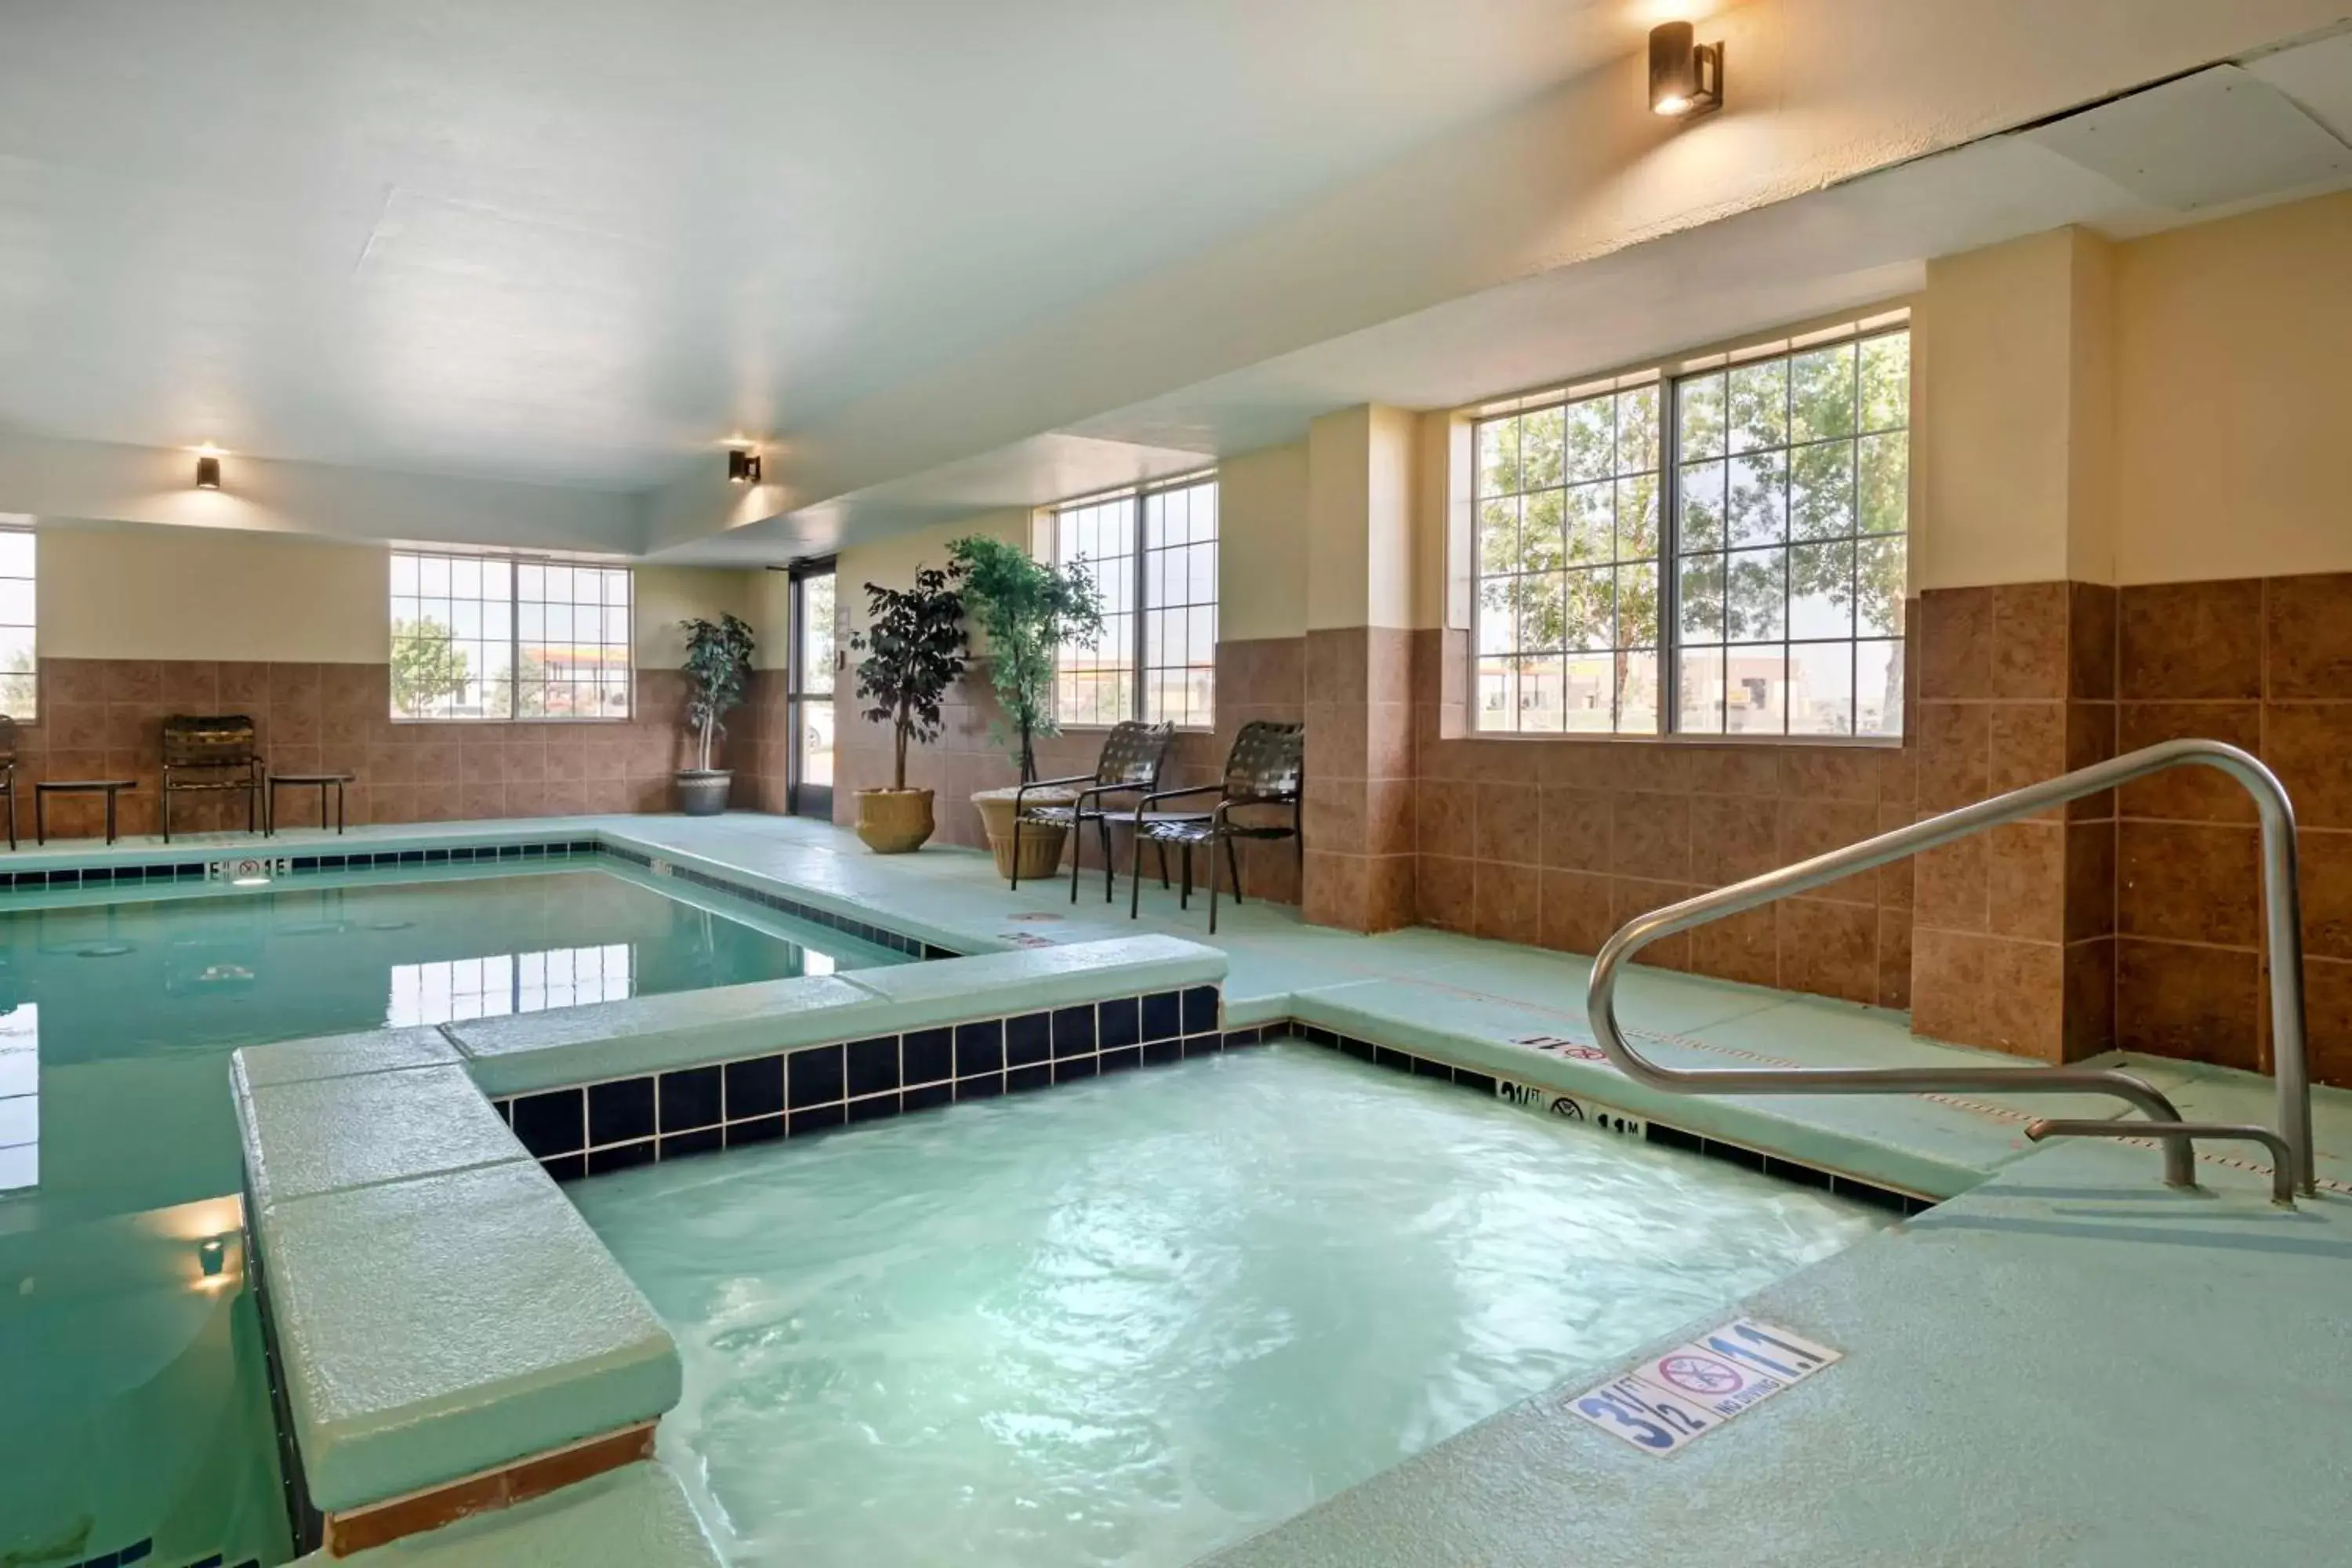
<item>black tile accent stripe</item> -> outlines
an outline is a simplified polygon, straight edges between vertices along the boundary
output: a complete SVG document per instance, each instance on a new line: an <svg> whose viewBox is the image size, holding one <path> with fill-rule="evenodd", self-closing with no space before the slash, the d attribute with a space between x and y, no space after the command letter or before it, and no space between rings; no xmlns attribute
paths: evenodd
<svg viewBox="0 0 2352 1568"><path fill-rule="evenodd" d="M1909 1216L1935 1206L1933 1201L1650 1120L1643 1124L1646 1142L1738 1165L1789 1183L1831 1192ZM1496 1093L1497 1080L1490 1075L1292 1020L1263 1026L1255 1031L1230 1032L1223 1037L1229 1049L1239 1033L1269 1041L1287 1036L1412 1076L1440 1079L1490 1097Z"/></svg>
<svg viewBox="0 0 2352 1568"><path fill-rule="evenodd" d="M1146 1042L1131 1038L1151 998L1135 995L1031 1014L975 1019L892 1035L820 1044L694 1068L580 1084L495 1100L492 1104L550 1175L562 1183L647 1163L818 1131L1260 1043L1271 1031L1260 1028L1217 1032L1223 1004L1217 986L1156 994L1213 1026L1200 1034Z"/></svg>

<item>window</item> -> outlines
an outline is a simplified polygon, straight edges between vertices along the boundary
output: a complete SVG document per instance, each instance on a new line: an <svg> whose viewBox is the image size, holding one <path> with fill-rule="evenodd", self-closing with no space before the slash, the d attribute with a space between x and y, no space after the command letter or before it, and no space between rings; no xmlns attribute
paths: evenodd
<svg viewBox="0 0 2352 1568"><path fill-rule="evenodd" d="M1476 725L1483 731L1658 733L1663 718L1679 734L1893 737L1901 733L1908 475L1909 339L1906 326L1880 320L1781 344L1522 402L1475 422Z"/></svg>
<svg viewBox="0 0 2352 1568"><path fill-rule="evenodd" d="M481 720L624 720L631 714L633 583L629 569L507 557L399 552L391 558L392 711L394 719Z"/></svg>
<svg viewBox="0 0 2352 1568"><path fill-rule="evenodd" d="M24 724L37 720L38 688L37 653L36 576L37 540L32 530L21 528L0 528L0 712Z"/></svg>
<svg viewBox="0 0 2352 1568"><path fill-rule="evenodd" d="M1092 573L1105 607L1103 634L1090 642L1065 644L1056 661L1055 714L1063 724L1107 725L1133 718L1208 729L1213 721L1218 573L1218 489L1213 475L1083 500L1052 510L1054 555L1058 565L1083 561Z"/></svg>

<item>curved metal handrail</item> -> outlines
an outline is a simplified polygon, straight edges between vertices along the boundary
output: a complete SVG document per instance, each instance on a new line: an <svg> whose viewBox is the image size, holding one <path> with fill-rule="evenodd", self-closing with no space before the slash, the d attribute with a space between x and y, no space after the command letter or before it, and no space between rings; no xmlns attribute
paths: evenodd
<svg viewBox="0 0 2352 1568"><path fill-rule="evenodd" d="M2168 1184L2193 1185L2193 1137L2240 1137L2286 1148L2292 1186L2308 1194L2315 1190L2309 1088L2305 1059L2301 932L2293 807L2283 785L2263 763L2240 748L2217 741L2189 739L2158 743L1642 914L1612 934L1594 961L1588 990L1589 1018L1602 1051L1630 1079L1665 1092L1736 1094L1911 1093L1955 1089L2005 1093L2102 1093L2124 1099L2149 1118L2132 1131L2161 1139ZM2169 1100L2143 1079L2121 1070L2053 1067L1872 1068L1669 1068L1641 1056L1626 1040L1616 1020L1614 992L1622 966L1648 943L2164 770L2184 765L2211 766L2236 780L2254 798L2260 819L2270 963L2278 1129L2186 1123Z"/></svg>

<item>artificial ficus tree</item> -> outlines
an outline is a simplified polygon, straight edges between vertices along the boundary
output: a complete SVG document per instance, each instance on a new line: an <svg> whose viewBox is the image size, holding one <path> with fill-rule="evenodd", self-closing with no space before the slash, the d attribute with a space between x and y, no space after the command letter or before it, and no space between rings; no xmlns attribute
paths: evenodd
<svg viewBox="0 0 2352 1568"><path fill-rule="evenodd" d="M866 655L856 668L857 699L871 704L860 711L866 721L891 724L894 734L893 790L905 792L907 755L910 741L928 743L937 739L943 729L942 698L966 668L962 597L946 571L927 567L918 570L909 587L900 590L866 583L868 626L850 638L852 649Z"/></svg>
<svg viewBox="0 0 2352 1568"><path fill-rule="evenodd" d="M1003 728L992 738L1016 748L1022 783L1036 781L1034 739L1058 732L1052 704L1056 650L1066 642L1081 642L1098 637L1102 630L1101 597L1083 560L1057 568L1002 540L976 534L956 541L950 546L955 577L987 642L990 678L1004 714Z"/></svg>
<svg viewBox="0 0 2352 1568"><path fill-rule="evenodd" d="M716 623L698 616L679 622L686 639L684 668L690 689L686 718L698 738L698 770L709 771L715 736L724 731L723 716L741 702L755 644L751 626L732 614L726 614Z"/></svg>

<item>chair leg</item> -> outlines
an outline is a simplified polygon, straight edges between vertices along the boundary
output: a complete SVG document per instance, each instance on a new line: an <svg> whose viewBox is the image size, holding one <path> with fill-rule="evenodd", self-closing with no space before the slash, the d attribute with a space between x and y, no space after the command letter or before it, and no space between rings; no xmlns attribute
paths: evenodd
<svg viewBox="0 0 2352 1568"><path fill-rule="evenodd" d="M1171 886L1168 859L1165 841L1155 840L1155 844L1160 879L1164 890L1168 890Z"/></svg>
<svg viewBox="0 0 2352 1568"><path fill-rule="evenodd" d="M1243 902L1241 870L1238 864L1236 841L1229 836L1224 841L1228 863L1234 886L1233 897L1237 905Z"/></svg>
<svg viewBox="0 0 2352 1568"><path fill-rule="evenodd" d="M1131 868L1130 907L1130 921L1139 916L1139 900L1142 877L1140 860L1142 850L1142 842L1139 837L1136 841L1133 851L1134 863ZM1164 845L1156 845L1160 857L1164 879L1166 856Z"/></svg>
<svg viewBox="0 0 2352 1568"><path fill-rule="evenodd" d="M12 780L5 791L7 806L9 848L13 851L18 847L16 816L16 796Z"/></svg>
<svg viewBox="0 0 2352 1568"><path fill-rule="evenodd" d="M1181 892L1180 896L1180 910L1189 910L1189 900L1192 888L1192 847L1189 841L1181 845Z"/></svg>
<svg viewBox="0 0 2352 1568"><path fill-rule="evenodd" d="M1209 934L1214 935L1216 931L1218 910L1219 888L1218 863L1213 843L1208 855L1210 879L1209 923L1208 928ZM1227 847L1231 848L1231 839L1227 838Z"/></svg>
<svg viewBox="0 0 2352 1568"><path fill-rule="evenodd" d="M1107 905L1115 902L1115 862L1114 847L1107 812L1097 819L1099 844L1104 862L1105 877L1105 898Z"/></svg>
<svg viewBox="0 0 2352 1568"><path fill-rule="evenodd" d="M1070 903L1076 906L1083 865L1084 817L1075 817L1068 831L1071 842Z"/></svg>
<svg viewBox="0 0 2352 1568"><path fill-rule="evenodd" d="M1010 890L1017 890L1020 879L1021 814L1017 809L1013 821L1012 842L1012 869L1010 882Z"/></svg>
<svg viewBox="0 0 2352 1568"><path fill-rule="evenodd" d="M170 800L173 793L166 780L160 787L160 812L163 841L168 845L172 840L172 835L170 816ZM38 802L37 797L37 819L38 815Z"/></svg>

